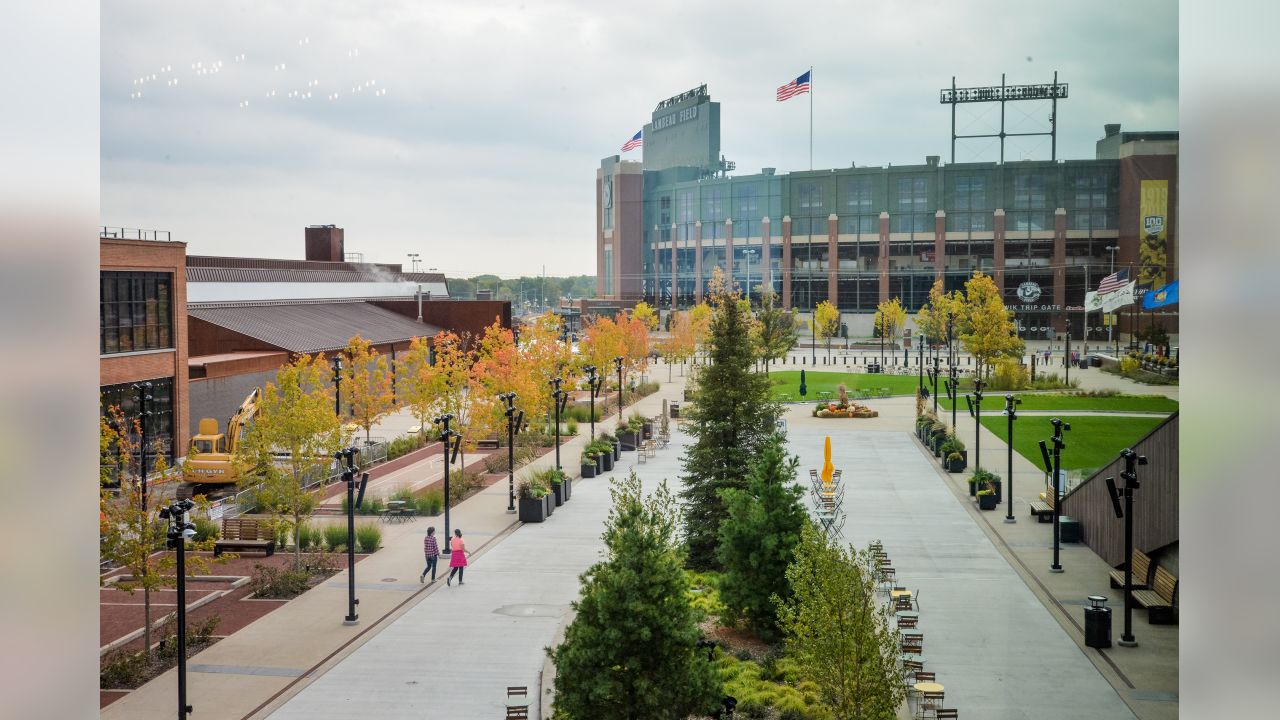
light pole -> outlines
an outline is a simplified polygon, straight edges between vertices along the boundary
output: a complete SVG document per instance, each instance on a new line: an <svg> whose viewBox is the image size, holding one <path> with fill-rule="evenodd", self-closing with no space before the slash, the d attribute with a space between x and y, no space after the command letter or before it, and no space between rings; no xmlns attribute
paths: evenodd
<svg viewBox="0 0 1280 720"><path fill-rule="evenodd" d="M1008 446L1007 483L1007 494L1005 498L1007 506L1007 513L1004 523L1017 523L1013 510L1013 460L1014 422L1017 418L1016 413L1016 405L1021 403L1020 399L1016 398L1011 394L1006 394L1005 398L1006 404L1004 411L1007 417L1008 426L1007 430Z"/></svg>
<svg viewBox="0 0 1280 720"><path fill-rule="evenodd" d="M746 259L746 297L748 301L748 305L750 305L751 288L750 281L750 266L752 257L755 255L756 251L752 248L748 248L744 250L744 255Z"/></svg>
<svg viewBox="0 0 1280 720"><path fill-rule="evenodd" d="M1123 488L1117 488L1113 478L1106 478L1106 482L1113 504L1116 515L1124 519L1126 564L1124 585L1125 603L1124 628L1119 644L1125 647L1134 647L1138 644L1132 632L1132 586L1133 530L1133 492L1140 487L1136 469L1138 465L1148 465L1147 457L1139 455L1129 447L1119 453L1125 461L1125 470L1120 474L1125 483ZM1126 500L1122 509L1118 499L1122 494Z"/></svg>
<svg viewBox="0 0 1280 720"><path fill-rule="evenodd" d="M446 413L433 419L433 424L441 426L441 432L439 438L443 445L444 475L444 535L447 540L450 536L450 466L456 458L461 442L461 434L449 428L450 421L455 417L450 413ZM446 541L442 550L442 555L448 556L451 554L450 543Z"/></svg>
<svg viewBox="0 0 1280 720"><path fill-rule="evenodd" d="M975 389L972 395L966 395L966 401L970 415L975 418L975 460L974 465L975 471L981 469L980 455L981 407L981 403L983 399L982 387L985 383L980 377L974 379L974 385Z"/></svg>
<svg viewBox="0 0 1280 720"><path fill-rule="evenodd" d="M553 389L552 395L555 414L555 445L556 469L561 470L560 447L560 418L568 399L569 393L561 388L563 380L559 376L549 381Z"/></svg>
<svg viewBox="0 0 1280 720"><path fill-rule="evenodd" d="M619 405L618 412L620 426L623 418L623 359L620 355L613 358L618 377L618 389Z"/></svg>
<svg viewBox="0 0 1280 720"><path fill-rule="evenodd" d="M923 334L917 335L918 351L918 363L919 385L919 390L923 391L924 387L924 338Z"/></svg>
<svg viewBox="0 0 1280 720"><path fill-rule="evenodd" d="M589 420L590 422L590 439L594 441L594 426L595 422L594 411L594 401L603 379L597 375L597 367L594 365L588 365L584 367L587 377L590 400Z"/></svg>
<svg viewBox="0 0 1280 720"><path fill-rule="evenodd" d="M354 519L357 506L362 502L364 482L367 482L367 474L364 475L361 487L360 498L356 498L356 473L355 458L359 451L353 446L334 454L340 465L344 459L346 462L342 475L347 487L347 502L348 536L347 540L348 562L348 613L344 620L344 625L356 625L359 619L356 607L359 602L355 595L355 579L354 575L355 553L355 526Z"/></svg>
<svg viewBox="0 0 1280 720"><path fill-rule="evenodd" d="M186 667L186 623L185 552L186 540L195 535L195 524L186 521L186 514L195 505L190 499L181 499L159 510L160 518L169 522L167 534L168 547L176 551L177 654L178 662L178 720L184 720L194 709L187 704Z"/></svg>
<svg viewBox="0 0 1280 720"><path fill-rule="evenodd" d="M342 373L343 368L340 355L334 357L333 366L334 375L333 380L335 387L335 414L341 422L341 405L340 400Z"/></svg>
<svg viewBox="0 0 1280 720"><path fill-rule="evenodd" d="M1111 344L1113 339L1115 320L1115 313L1107 313L1108 317L1108 344ZM1119 248L1118 246L1109 246L1104 249L1111 254L1110 270L1110 274L1114 274L1115 259L1115 255ZM1115 336L1115 352L1117 359L1119 355L1118 336Z"/></svg>
<svg viewBox="0 0 1280 720"><path fill-rule="evenodd" d="M939 363L940 365L940 355L936 351L933 358L933 368L930 369L929 374L932 385L933 395L933 412L935 416L938 408L938 384L940 372Z"/></svg>
<svg viewBox="0 0 1280 720"><path fill-rule="evenodd" d="M139 449L140 453L141 505L143 511L147 511L148 503L148 453L147 420L151 413L150 407L153 400L151 393L152 383L146 382L133 384L131 388L135 393L135 399L138 405L140 441ZM122 428L123 433L127 428Z"/></svg>
<svg viewBox="0 0 1280 720"><path fill-rule="evenodd" d="M1046 466L1052 472L1053 478L1052 486L1053 498L1053 561L1049 572L1062 573L1063 569L1060 562L1060 519L1061 513L1060 504L1061 494L1060 481L1061 459L1061 450L1066 447L1062 433L1070 430L1070 425L1055 417L1051 419L1054 431L1051 441L1055 447L1050 455L1043 440L1039 442L1039 447Z"/></svg>
<svg viewBox="0 0 1280 720"><path fill-rule="evenodd" d="M420 254L418 253L408 253L407 255L411 262L411 272L416 272L419 260Z"/></svg>
<svg viewBox="0 0 1280 720"><path fill-rule="evenodd" d="M1063 356L1063 360L1065 367L1065 381L1069 387L1071 363L1070 347L1071 341L1071 321L1068 317L1066 321L1065 339Z"/></svg>
<svg viewBox="0 0 1280 720"><path fill-rule="evenodd" d="M508 432L508 451L509 501L508 514L516 513L514 502L514 439L518 431L518 427L523 421L523 411L515 408L514 404L518 394L514 392L508 392L497 395L497 398L506 403L505 414Z"/></svg>

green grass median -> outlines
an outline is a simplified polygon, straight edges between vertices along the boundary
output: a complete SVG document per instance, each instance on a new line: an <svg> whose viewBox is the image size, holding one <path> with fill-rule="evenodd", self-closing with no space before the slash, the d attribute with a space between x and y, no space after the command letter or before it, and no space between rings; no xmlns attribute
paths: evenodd
<svg viewBox="0 0 1280 720"><path fill-rule="evenodd" d="M1178 410L1178 402L1160 395L1122 395L1093 397L1069 393L1022 393L1014 392L1015 396L1023 401L1017 409L1028 411L1088 411L1111 412L1151 412L1172 413ZM987 391L983 403L984 412L1003 410L1005 392ZM944 392L939 399L940 406L950 407L950 402ZM962 398L959 408L967 409Z"/></svg>
<svg viewBox="0 0 1280 720"><path fill-rule="evenodd" d="M1130 446L1164 421L1163 417L1060 416L1072 429L1063 433L1066 446L1062 452L1062 465L1064 470L1077 470L1099 468L1114 460L1122 449ZM1042 470L1046 470L1037 442L1052 438L1051 418L1046 416L1024 416L1015 421L1015 433L1014 449ZM982 425L1007 442L1007 419L994 410L992 415L984 415ZM992 462L985 448L983 454L988 467L1004 467L1003 452L998 462ZM972 457L973 450L970 446L969 451ZM1046 442L1051 452L1052 445Z"/></svg>
<svg viewBox="0 0 1280 720"><path fill-rule="evenodd" d="M883 388L887 388L890 395L914 395L918 387L918 376L812 371L806 370L806 385L807 393L803 400L817 402L819 392L830 392L832 400L838 397L838 386L843 383L851 393L856 390L878 391ZM787 370L785 371L771 371L769 375L773 384L774 397L779 398L785 394L790 401L802 400L799 394L800 370ZM968 387L969 380L962 380L962 387ZM926 376L926 388L932 388ZM939 391L943 392L940 380Z"/></svg>

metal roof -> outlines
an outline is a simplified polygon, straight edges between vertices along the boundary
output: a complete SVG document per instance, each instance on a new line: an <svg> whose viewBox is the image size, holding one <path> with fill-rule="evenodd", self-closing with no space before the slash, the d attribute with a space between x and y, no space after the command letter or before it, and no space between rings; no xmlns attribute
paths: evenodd
<svg viewBox="0 0 1280 720"><path fill-rule="evenodd" d="M188 314L192 317L292 352L311 353L345 348L352 337L358 335L375 345L394 342L405 342L415 337L430 337L440 332L440 328L364 302L292 304L206 307L188 307Z"/></svg>
<svg viewBox="0 0 1280 720"><path fill-rule="evenodd" d="M259 282L288 283L343 282L393 282L442 283L446 281L443 274L390 272L378 269L372 270L272 268L221 267L187 266L186 273L188 282L238 282L242 283Z"/></svg>

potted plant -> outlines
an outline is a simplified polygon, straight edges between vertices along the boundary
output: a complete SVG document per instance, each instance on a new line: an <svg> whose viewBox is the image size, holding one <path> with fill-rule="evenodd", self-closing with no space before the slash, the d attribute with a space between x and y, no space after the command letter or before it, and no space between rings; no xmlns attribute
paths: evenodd
<svg viewBox="0 0 1280 720"><path fill-rule="evenodd" d="M977 491L976 495L980 510L995 510L999 502L994 490L989 486L981 490Z"/></svg>
<svg viewBox="0 0 1280 720"><path fill-rule="evenodd" d="M603 474L604 470L604 461L603 452L600 450L598 445L592 444L592 455L595 465L596 475L598 476Z"/></svg>
<svg viewBox="0 0 1280 720"><path fill-rule="evenodd" d="M995 488L990 485L993 482L999 483L999 477L988 471L981 468L975 468L973 474L969 477L970 489L970 495L975 496L981 493L982 489L990 490L993 498L991 502L998 502Z"/></svg>
<svg viewBox="0 0 1280 720"><path fill-rule="evenodd" d="M596 463L594 450L589 447L582 452L581 461L581 473L583 478L594 478L596 475Z"/></svg>
<svg viewBox="0 0 1280 720"><path fill-rule="evenodd" d="M618 448L619 444L617 437L613 434L606 432L599 434L598 438L602 443L602 449L606 451L613 461L620 459L620 452ZM606 464L606 471L612 468Z"/></svg>
<svg viewBox="0 0 1280 720"><path fill-rule="evenodd" d="M611 441L603 440L599 440L597 450L600 454L603 471L611 471L614 467L614 447Z"/></svg>
<svg viewBox="0 0 1280 720"><path fill-rule="evenodd" d="M946 468L949 473L963 472L965 463L963 456L957 451L952 451L946 455Z"/></svg>
<svg viewBox="0 0 1280 720"><path fill-rule="evenodd" d="M519 521L527 523L545 522L547 515L547 506L545 499L547 492L546 488L534 477L521 481L517 489L519 500Z"/></svg>
<svg viewBox="0 0 1280 720"><path fill-rule="evenodd" d="M544 477L539 480L545 480L550 486L554 502L554 506L562 506L568 499L562 476L554 468L545 472Z"/></svg>

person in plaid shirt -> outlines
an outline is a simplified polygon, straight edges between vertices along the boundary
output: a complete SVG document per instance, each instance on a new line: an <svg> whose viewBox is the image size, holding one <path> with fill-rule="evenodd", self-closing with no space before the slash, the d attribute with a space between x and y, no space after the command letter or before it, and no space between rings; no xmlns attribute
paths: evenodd
<svg viewBox="0 0 1280 720"><path fill-rule="evenodd" d="M431 573L433 583L436 579L436 570L437 564L440 554L438 543L434 534L436 529L432 526L427 528L427 533L424 539L424 553L426 561L426 566L420 576L420 583L424 583L428 569Z"/></svg>

